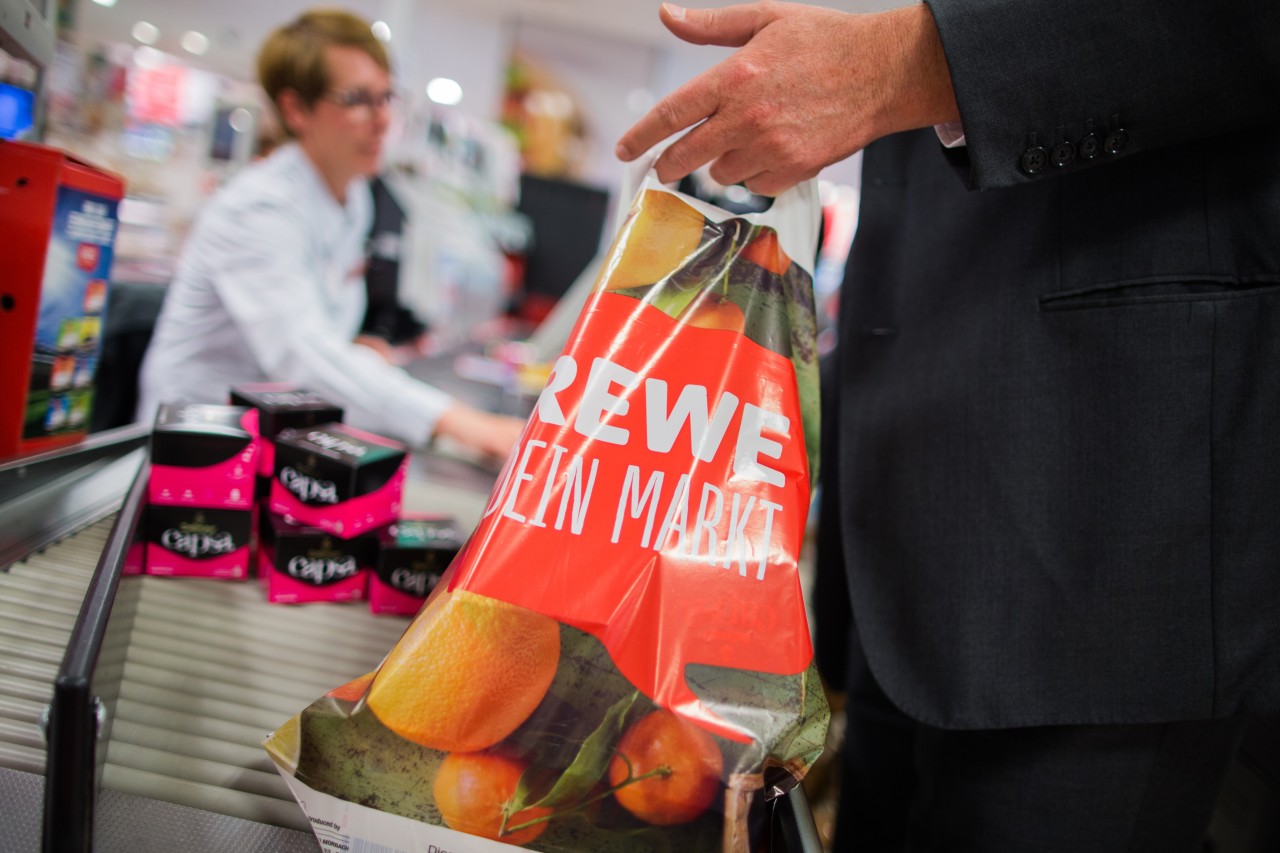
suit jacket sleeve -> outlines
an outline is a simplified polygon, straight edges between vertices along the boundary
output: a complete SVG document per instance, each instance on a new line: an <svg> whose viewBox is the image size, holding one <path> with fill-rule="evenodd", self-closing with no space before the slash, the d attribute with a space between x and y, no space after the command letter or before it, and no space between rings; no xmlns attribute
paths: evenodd
<svg viewBox="0 0 1280 853"><path fill-rule="evenodd" d="M925 0L935 19L949 65L968 147L947 152L972 189L1010 186L1090 168L1153 149L1274 122L1280 97L1280 3L1266 0Z"/></svg>

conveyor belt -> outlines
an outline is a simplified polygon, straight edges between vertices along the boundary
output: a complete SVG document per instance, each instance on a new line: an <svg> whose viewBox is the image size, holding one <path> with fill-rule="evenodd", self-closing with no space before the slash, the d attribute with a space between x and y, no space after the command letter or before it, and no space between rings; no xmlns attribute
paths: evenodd
<svg viewBox="0 0 1280 853"><path fill-rule="evenodd" d="M267 824L306 830L306 819L259 744L264 736L325 691L374 668L408 624L405 618L372 615L360 604L316 604L293 607L266 604L257 583L138 576L123 578L111 619L126 623L127 643L101 787ZM86 590L115 517L110 517L0 573L0 766L42 775L46 754L39 720L50 700L53 681Z"/></svg>
<svg viewBox="0 0 1280 853"><path fill-rule="evenodd" d="M308 830L304 815L260 745L266 735L323 693L376 667L409 623L407 619L373 615L361 604L270 605L256 583L177 578L137 577L125 579L116 603L133 606L133 620L102 787L152 797L264 823Z"/></svg>
<svg viewBox="0 0 1280 853"><path fill-rule="evenodd" d="M0 766L42 775L45 768L45 752L40 720L52 697L53 682L95 566L113 522L114 515L0 573Z"/></svg>
<svg viewBox="0 0 1280 853"><path fill-rule="evenodd" d="M304 814L259 745L265 736L326 691L375 667L408 625L407 618L370 614L363 604L268 605L256 582L147 577L117 577L118 566L138 518L147 428L130 426L93 437L74 447L0 462L0 853L27 853L44 845L45 850L189 850L316 850ZM464 461L435 457L415 460L415 481L406 491L406 504L417 511L449 513L466 523L479 513L494 475ZM103 726L95 749L92 742L94 696L101 700ZM76 672L91 673L91 684L80 683ZM130 820L145 811L148 821Z"/></svg>

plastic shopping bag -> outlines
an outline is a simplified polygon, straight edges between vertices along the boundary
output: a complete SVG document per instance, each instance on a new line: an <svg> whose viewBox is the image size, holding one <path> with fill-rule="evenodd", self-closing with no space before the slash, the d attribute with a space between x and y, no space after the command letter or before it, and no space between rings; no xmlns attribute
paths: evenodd
<svg viewBox="0 0 1280 853"><path fill-rule="evenodd" d="M797 564L816 470L818 391L811 271L818 216L812 182L785 193L764 213L736 215L667 189L644 169L596 285L475 530L426 604L376 672L323 696L267 739L266 746L324 842L349 850L496 851L518 847L548 851L755 851L763 844L768 800L797 785L822 750L829 714L813 661Z"/></svg>

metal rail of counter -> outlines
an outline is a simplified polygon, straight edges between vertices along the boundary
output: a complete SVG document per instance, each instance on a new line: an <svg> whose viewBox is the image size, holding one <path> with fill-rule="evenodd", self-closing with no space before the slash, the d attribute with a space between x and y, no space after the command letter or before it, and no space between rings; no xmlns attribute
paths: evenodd
<svg viewBox="0 0 1280 853"><path fill-rule="evenodd" d="M145 426L131 425L95 435L72 447L14 458L0 463L0 570L116 511L145 455L142 451L151 431Z"/></svg>

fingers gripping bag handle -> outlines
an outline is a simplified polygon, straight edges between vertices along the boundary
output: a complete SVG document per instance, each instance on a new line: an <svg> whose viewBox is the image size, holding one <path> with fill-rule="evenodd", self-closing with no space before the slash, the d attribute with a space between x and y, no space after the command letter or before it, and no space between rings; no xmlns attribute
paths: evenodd
<svg viewBox="0 0 1280 853"><path fill-rule="evenodd" d="M588 299L468 542L377 671L318 699L268 739L267 749L317 830L369 849L483 851L754 851L766 844L765 802L797 785L823 749L829 714L812 655L798 568L817 458L817 369L812 277L818 218L813 182L782 194L768 210L740 216L662 186L653 170L654 154L626 176L616 234Z"/></svg>
<svg viewBox="0 0 1280 853"><path fill-rule="evenodd" d="M786 256L799 263L812 278L821 216L816 180L806 180L778 195L766 210L743 215L742 218L755 225L773 229ZM705 215L710 221L721 222L734 217L733 213L678 191L675 184L662 184L658 178L655 168L656 161L670 144L657 146L624 168L617 200L615 222L624 223L646 190L671 192Z"/></svg>

